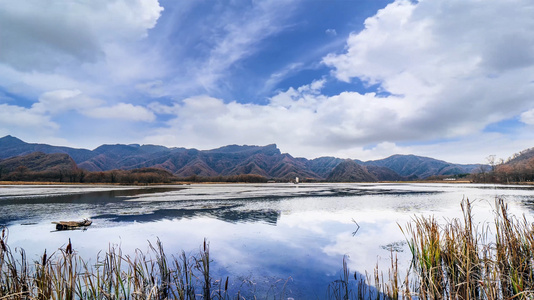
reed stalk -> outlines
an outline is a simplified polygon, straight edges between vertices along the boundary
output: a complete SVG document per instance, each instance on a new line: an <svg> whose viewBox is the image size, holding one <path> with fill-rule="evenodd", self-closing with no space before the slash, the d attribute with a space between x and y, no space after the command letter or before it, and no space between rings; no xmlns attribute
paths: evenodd
<svg viewBox="0 0 534 300"><path fill-rule="evenodd" d="M473 219L472 202L466 199L461 202L462 218L446 220L445 224L440 224L435 217L416 217L404 227L399 226L408 241L408 246L412 254L412 263L403 282L400 278L397 258L391 251L391 266L386 275L376 267L372 275L351 274L348 267L348 256L343 257L341 276L327 288L326 298L343 300L356 299L479 299L534 299L534 225L524 216L520 218L509 215L506 203L501 199L496 199L493 223L476 224ZM179 299L183 300L202 299L244 299L240 290L231 296L229 286L230 278L214 281L210 268L211 261L209 243L205 240L197 255L187 255L184 251L177 257L167 256L159 239L155 244L149 243L148 253L136 250L134 256L124 255L120 247L110 246L106 253L98 255L94 264L83 260L74 249L72 242L50 255L45 251L38 261L29 264L24 249L11 250L8 244L8 229L1 226L0 241L0 300L31 299L58 299ZM279 298L285 298L285 284Z"/></svg>

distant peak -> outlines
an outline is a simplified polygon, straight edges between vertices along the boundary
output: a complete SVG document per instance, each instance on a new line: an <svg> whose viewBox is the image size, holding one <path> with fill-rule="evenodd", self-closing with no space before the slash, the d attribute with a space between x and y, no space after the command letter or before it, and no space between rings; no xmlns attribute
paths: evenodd
<svg viewBox="0 0 534 300"><path fill-rule="evenodd" d="M233 145L229 145L207 151L214 152L240 152L249 151L268 150L276 150L278 149L276 144L270 144L265 146L249 145L241 145L231 144Z"/></svg>
<svg viewBox="0 0 534 300"><path fill-rule="evenodd" d="M7 135L1 138L2 139L19 139L10 135Z"/></svg>
<svg viewBox="0 0 534 300"><path fill-rule="evenodd" d="M21 140L17 138L10 135L7 135L1 138L0 137L0 141L4 142L17 143L26 143Z"/></svg>

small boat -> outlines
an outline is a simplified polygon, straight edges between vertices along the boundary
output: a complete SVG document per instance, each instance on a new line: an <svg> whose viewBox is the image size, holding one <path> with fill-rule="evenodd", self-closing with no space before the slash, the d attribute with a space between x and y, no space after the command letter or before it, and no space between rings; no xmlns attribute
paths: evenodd
<svg viewBox="0 0 534 300"><path fill-rule="evenodd" d="M77 229L77 228L90 226L92 224L92 220L85 219L81 221L65 221L53 222L51 223L56 224L56 229L59 230L68 230Z"/></svg>

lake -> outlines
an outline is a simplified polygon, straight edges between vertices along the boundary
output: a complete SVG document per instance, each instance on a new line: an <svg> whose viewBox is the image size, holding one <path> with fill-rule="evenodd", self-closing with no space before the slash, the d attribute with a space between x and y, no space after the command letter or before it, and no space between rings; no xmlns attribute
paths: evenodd
<svg viewBox="0 0 534 300"><path fill-rule="evenodd" d="M264 295L283 292L285 298L302 299L324 299L329 285L341 277L343 256L347 256L349 271L364 275L372 274L377 263L386 276L392 253L398 257L400 269L409 267L411 256L401 229L416 216L435 216L441 223L462 215L460 204L465 197L473 201L476 223L492 222L496 196L504 198L511 214L532 220L534 209L534 186L455 184L384 184L305 184L204 184L148 187L79 185L71 186L0 186L0 224L7 225L9 232L8 245L12 248L24 248L31 260L36 260L46 250L51 253L66 245L71 239L74 250L87 260L95 259L98 253L106 250L111 246L120 246L124 253L133 253L137 249L148 251L148 245L160 239L167 254L178 256L183 249L186 253L197 254L205 238L210 244L210 253L213 260L211 268L214 279L223 279L229 276L232 290L250 294ZM85 230L57 231L51 222L62 220L81 220L85 218L93 219L93 224Z"/></svg>

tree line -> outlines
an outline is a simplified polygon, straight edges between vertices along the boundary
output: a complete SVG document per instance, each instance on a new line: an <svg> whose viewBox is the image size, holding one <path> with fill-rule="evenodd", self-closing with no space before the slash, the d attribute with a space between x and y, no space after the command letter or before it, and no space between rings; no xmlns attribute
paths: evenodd
<svg viewBox="0 0 534 300"><path fill-rule="evenodd" d="M503 159L496 161L494 155L487 157L488 165L479 167L479 170L471 175L471 181L479 183L517 183L534 182L534 157L513 162L520 155L516 155L505 162Z"/></svg>
<svg viewBox="0 0 534 300"><path fill-rule="evenodd" d="M157 168L144 168L129 170L89 171L78 168L75 169L63 168L52 169L44 171L33 171L26 167L21 165L14 170L10 170L0 167L0 181L23 182L46 182L69 183L96 183L119 184L166 184L176 182L225 182L236 183L240 182L249 183L264 183L270 180L264 176L253 174L249 174L207 177L195 175L184 177L178 177L166 170Z"/></svg>

